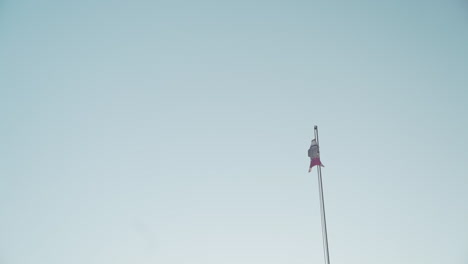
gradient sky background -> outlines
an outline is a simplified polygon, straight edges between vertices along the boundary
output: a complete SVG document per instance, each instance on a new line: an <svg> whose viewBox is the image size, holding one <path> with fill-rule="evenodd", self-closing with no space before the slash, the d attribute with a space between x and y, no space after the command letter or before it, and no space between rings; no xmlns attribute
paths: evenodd
<svg viewBox="0 0 468 264"><path fill-rule="evenodd" d="M307 174L308 161L307 152L315 123L319 126L330 248L331 262L352 264L369 263L389 264L402 263L468 263L468 2L459 0L403 1L205 1L60 1L4 0L0 2L0 264L117 264L126 263L201 264L300 264L323 263L322 241L316 173Z"/></svg>

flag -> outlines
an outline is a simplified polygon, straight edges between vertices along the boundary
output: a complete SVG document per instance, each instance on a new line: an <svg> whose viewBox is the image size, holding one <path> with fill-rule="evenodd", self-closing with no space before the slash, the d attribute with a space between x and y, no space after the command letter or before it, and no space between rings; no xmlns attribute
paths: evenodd
<svg viewBox="0 0 468 264"><path fill-rule="evenodd" d="M311 159L309 168L309 172L311 172L311 171L314 166L319 166L323 167L325 166L321 163L320 158L319 146L316 141L317 140L313 139L310 147L308 151L308 155L310 158Z"/></svg>

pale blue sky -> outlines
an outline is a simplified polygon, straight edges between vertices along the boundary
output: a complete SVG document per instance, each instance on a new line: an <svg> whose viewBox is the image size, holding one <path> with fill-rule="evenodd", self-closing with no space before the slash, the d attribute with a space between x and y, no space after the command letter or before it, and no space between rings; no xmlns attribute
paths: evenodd
<svg viewBox="0 0 468 264"><path fill-rule="evenodd" d="M468 263L468 140L468 3L464 1L203 1L58 1L4 0L0 2L0 264L119 264L128 263L201 264L299 264L322 263L323 257L316 173L307 174L307 150L316 123L319 127L329 234L331 263L390 263Z"/></svg>

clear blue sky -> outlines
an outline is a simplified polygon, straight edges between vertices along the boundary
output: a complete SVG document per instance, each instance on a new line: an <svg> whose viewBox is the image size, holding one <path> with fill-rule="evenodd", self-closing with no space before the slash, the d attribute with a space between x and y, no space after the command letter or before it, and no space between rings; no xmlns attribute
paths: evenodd
<svg viewBox="0 0 468 264"><path fill-rule="evenodd" d="M61 1L2 0L0 9L0 264L121 264L128 263L201 264L299 264L322 263L323 257L316 173L308 174L307 150L316 123L319 127L330 244L331 262L352 264L371 263L387 264L404 263L467 263L468 259L468 46L468 2L459 0L391 1Z"/></svg>

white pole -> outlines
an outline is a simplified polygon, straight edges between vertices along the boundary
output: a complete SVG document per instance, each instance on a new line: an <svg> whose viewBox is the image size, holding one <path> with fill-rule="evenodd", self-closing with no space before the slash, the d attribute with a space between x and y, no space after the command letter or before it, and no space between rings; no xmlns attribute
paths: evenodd
<svg viewBox="0 0 468 264"><path fill-rule="evenodd" d="M327 230L326 220L325 209L324 200L323 189L322 180L321 167L319 164L317 167L318 176L319 196L320 200L321 216L322 229L323 243L324 250L325 264L330 264L329 253L328 243ZM319 140L318 133L318 127L314 125L314 133L315 139L319 147L319 152L320 150Z"/></svg>

